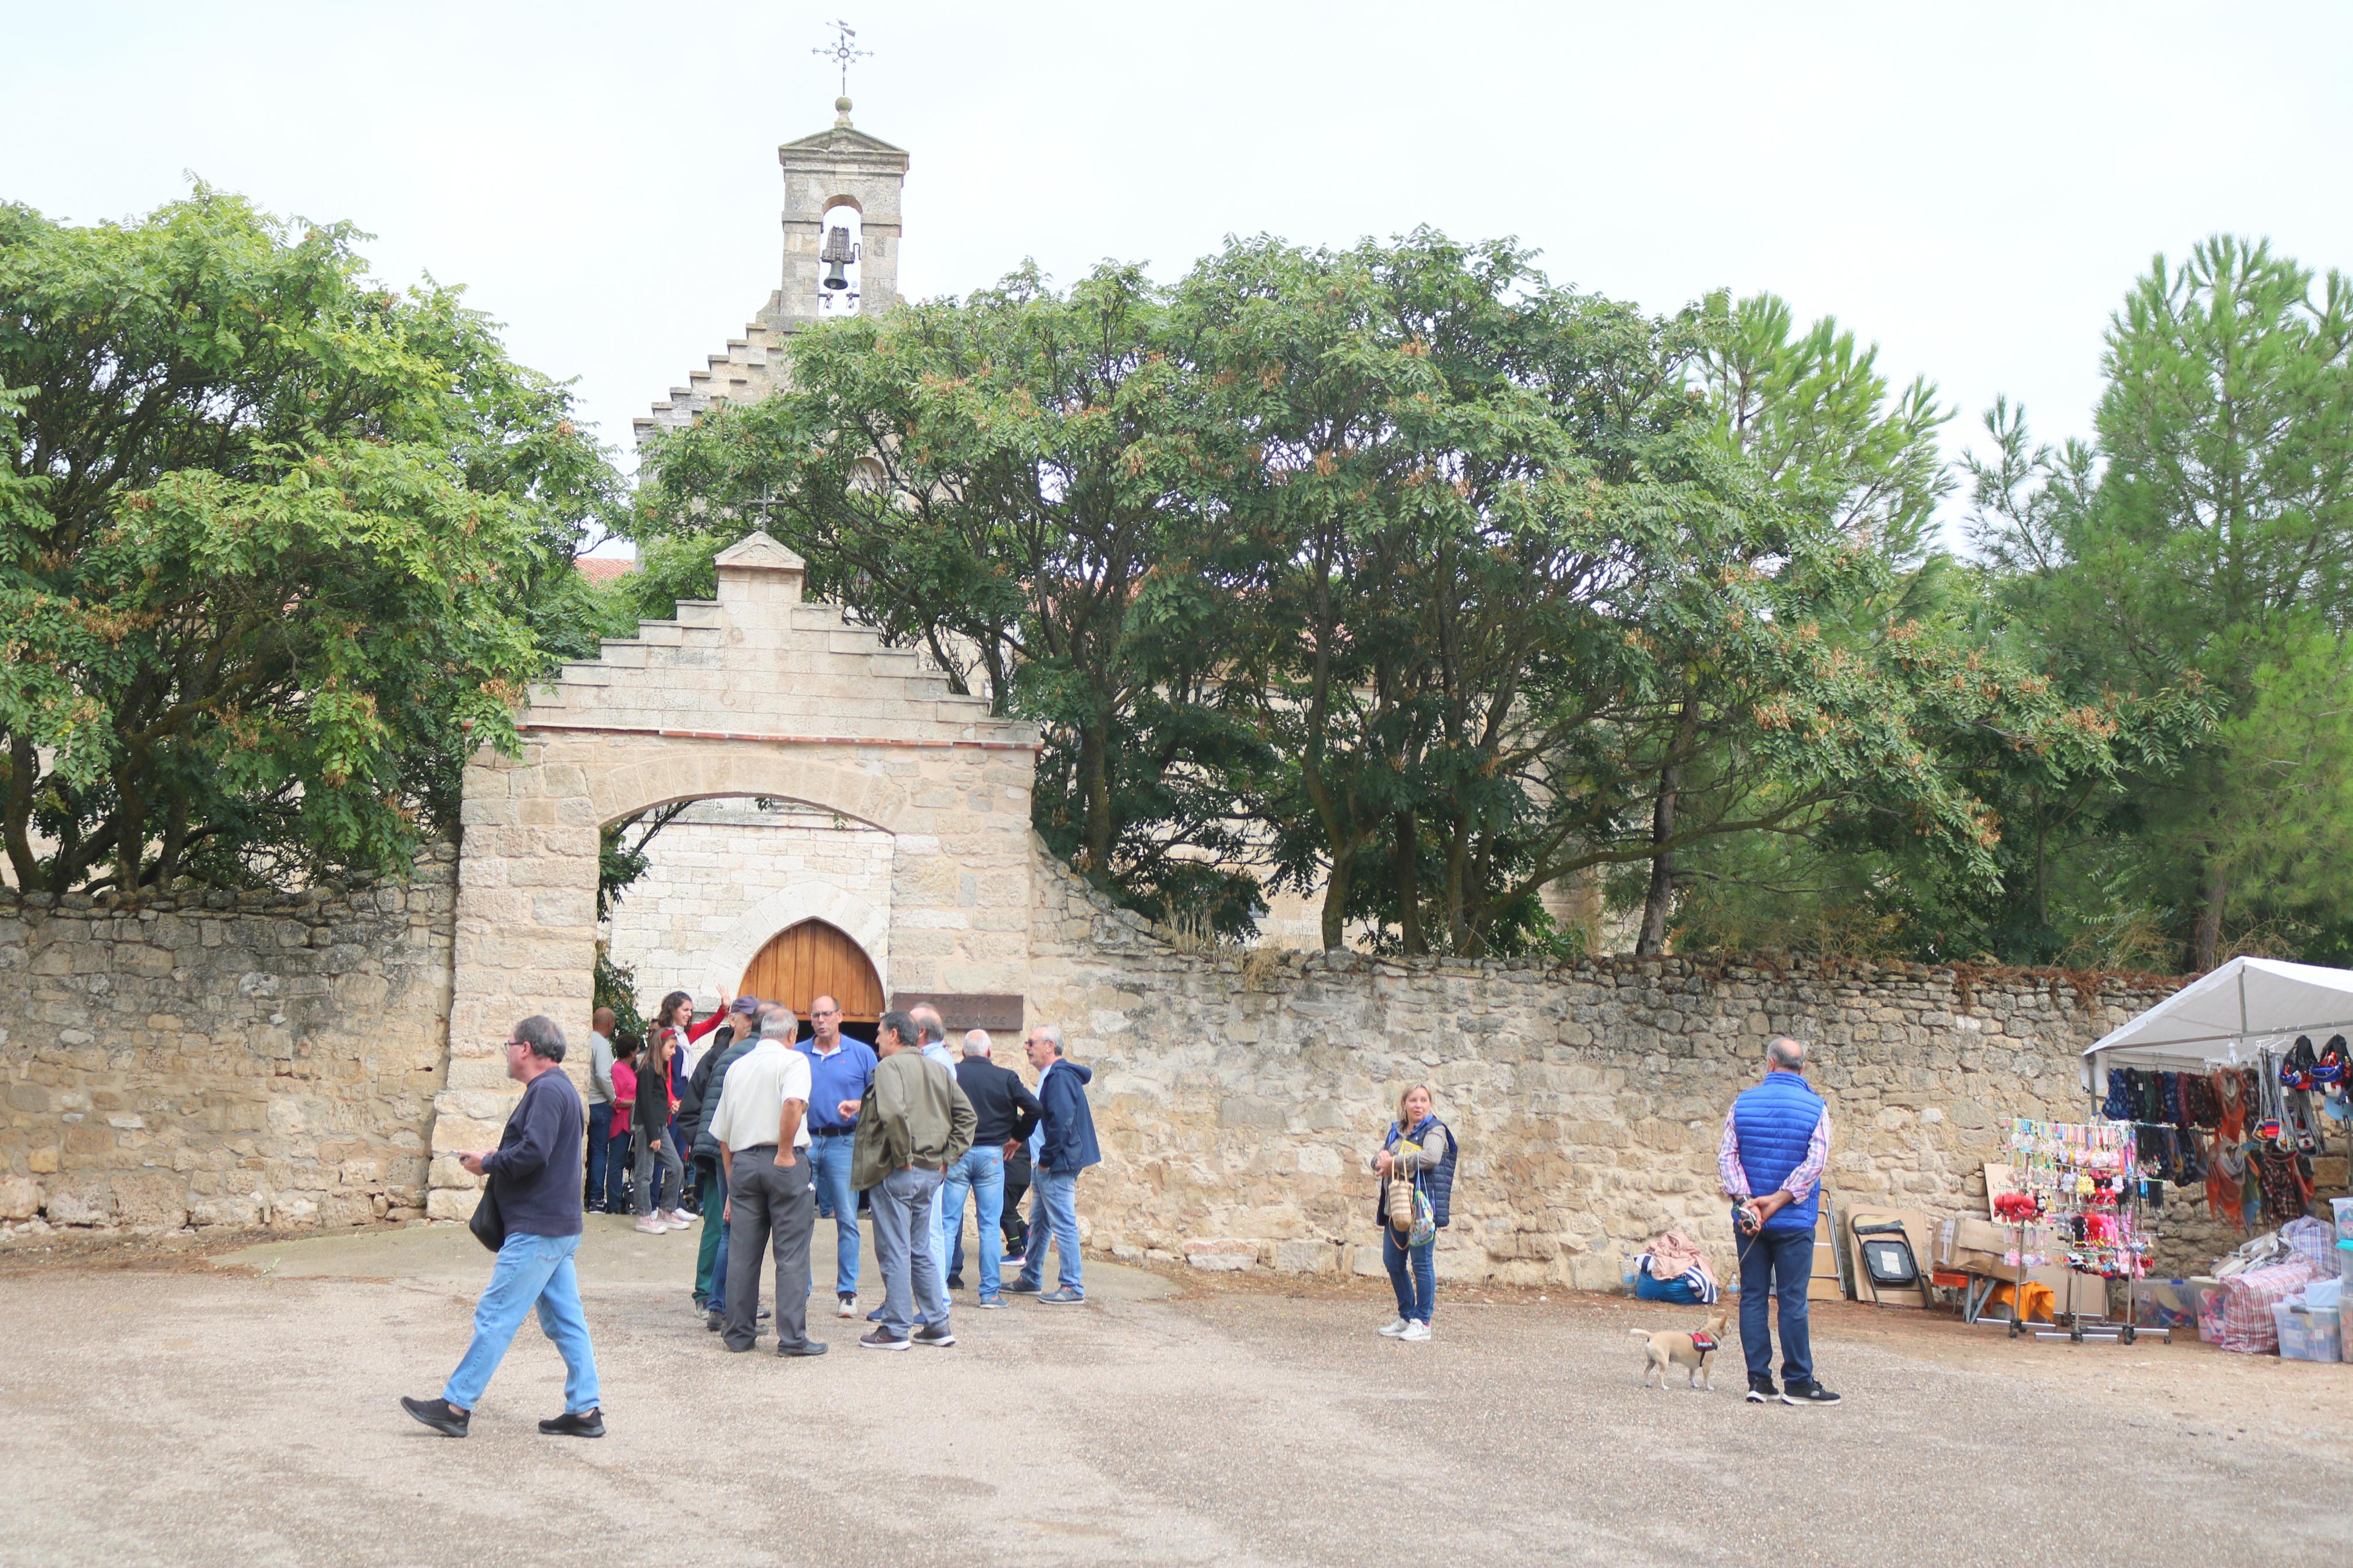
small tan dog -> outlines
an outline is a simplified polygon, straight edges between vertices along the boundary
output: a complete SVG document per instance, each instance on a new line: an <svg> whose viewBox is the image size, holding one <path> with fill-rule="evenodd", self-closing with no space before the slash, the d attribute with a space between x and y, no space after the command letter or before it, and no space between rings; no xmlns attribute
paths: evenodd
<svg viewBox="0 0 2353 1568"><path fill-rule="evenodd" d="M1673 1365L1687 1367L1690 1387L1712 1393L1712 1362L1722 1342L1729 1320L1729 1310L1721 1310L1696 1332L1629 1330L1635 1337L1646 1340L1646 1363L1642 1378L1643 1387L1651 1387L1653 1373L1658 1377L1657 1386L1663 1392L1666 1377Z"/></svg>

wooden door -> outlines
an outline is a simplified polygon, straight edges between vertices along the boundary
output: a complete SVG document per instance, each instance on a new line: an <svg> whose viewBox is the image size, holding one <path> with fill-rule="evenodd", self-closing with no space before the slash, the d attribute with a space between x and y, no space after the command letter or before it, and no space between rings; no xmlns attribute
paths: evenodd
<svg viewBox="0 0 2353 1568"><path fill-rule="evenodd" d="M874 1024L883 1011L883 993L877 973L859 944L843 931L824 921L811 918L773 937L753 959L738 986L738 994L785 1003L806 1024L811 999L819 994L830 994L840 1003L844 1024Z"/></svg>

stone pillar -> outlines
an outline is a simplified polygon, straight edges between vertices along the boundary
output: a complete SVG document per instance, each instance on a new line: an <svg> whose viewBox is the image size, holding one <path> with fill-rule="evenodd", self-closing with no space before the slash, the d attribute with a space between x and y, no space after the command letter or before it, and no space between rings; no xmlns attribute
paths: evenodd
<svg viewBox="0 0 2353 1568"><path fill-rule="evenodd" d="M566 1067L585 1082L595 957L599 825L580 767L543 762L544 745L527 742L520 759L484 751L468 767L464 776L448 1079L436 1099L427 1214L436 1219L470 1217L480 1184L455 1158L458 1152L495 1147L519 1089L506 1075L503 1045L515 1022L543 1012L557 1022L570 1048Z"/></svg>

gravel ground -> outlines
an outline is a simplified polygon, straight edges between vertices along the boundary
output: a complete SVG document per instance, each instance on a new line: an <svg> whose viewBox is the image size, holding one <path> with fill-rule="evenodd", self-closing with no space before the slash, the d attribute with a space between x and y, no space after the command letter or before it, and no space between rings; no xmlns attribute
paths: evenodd
<svg viewBox="0 0 2353 1568"><path fill-rule="evenodd" d="M1682 1326L1697 1313L1609 1298L1441 1293L1435 1343L1402 1346L1376 1337L1386 1294L1366 1281L1296 1286L1160 1277L1091 1260L1087 1306L956 1311L957 1347L884 1355L856 1349L851 1323L820 1320L834 1353L815 1362L725 1354L685 1300L691 1236L652 1238L594 1219L582 1268L612 1434L599 1443L542 1438L534 1421L561 1408L561 1363L527 1324L463 1443L438 1437L398 1411L397 1394L433 1395L462 1349L488 1260L461 1230L446 1226L270 1245L220 1258L69 1256L0 1266L0 1310L15 1327L0 1354L0 1472L10 1478L0 1563L529 1563L636 1558L751 1563L1368 1563L1433 1549L1453 1563L2045 1563L2167 1558L2344 1565L2353 1548L2353 1371L2173 1346L2024 1345L1926 1315L1818 1305L1817 1352L1844 1405L1818 1411L1743 1404L1736 1357L1718 1366L1716 1394L1643 1391L1630 1325Z"/></svg>

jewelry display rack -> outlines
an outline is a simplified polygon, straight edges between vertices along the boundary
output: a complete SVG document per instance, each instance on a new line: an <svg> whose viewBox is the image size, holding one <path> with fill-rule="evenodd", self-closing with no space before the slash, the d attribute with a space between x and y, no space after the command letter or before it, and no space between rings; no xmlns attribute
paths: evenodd
<svg viewBox="0 0 2353 1568"><path fill-rule="evenodd" d="M2125 1320L2054 1310L2053 1328L2031 1331L2036 1339L2131 1344L2140 1336L2132 1282L2147 1275L2153 1248L2134 1124L2096 1120L2087 1124L2014 1119L2008 1141L2018 1191L2034 1201L2031 1214L2010 1214L2016 1249L2007 1260L2016 1267L2010 1338L2031 1331L2022 1316L2028 1269L2045 1262L2063 1263L2072 1272L2122 1283L2126 1307ZM2060 1253L2046 1259L2029 1251L2029 1230L2037 1225L2056 1228ZM2152 1331L2170 1343L2170 1328Z"/></svg>

